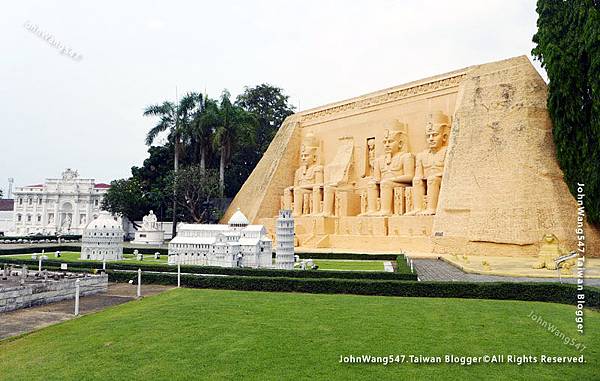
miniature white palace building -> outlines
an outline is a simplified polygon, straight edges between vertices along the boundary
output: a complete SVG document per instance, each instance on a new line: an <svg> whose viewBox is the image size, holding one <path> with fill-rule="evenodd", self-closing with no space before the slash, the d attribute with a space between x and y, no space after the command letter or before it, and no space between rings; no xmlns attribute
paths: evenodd
<svg viewBox="0 0 600 381"><path fill-rule="evenodd" d="M45 234L82 234L85 226L99 215L102 199L110 187L108 184L96 183L94 179L87 179L79 178L78 172L67 168L62 174L62 179L47 179L45 183L16 188L14 192L14 218L16 229L16 234L22 235L38 233Z"/></svg>
<svg viewBox="0 0 600 381"><path fill-rule="evenodd" d="M250 225L248 220L242 212L238 209L226 224L179 224L177 236L170 241L168 248L168 263L173 265L179 263L186 264L227 267L272 267L272 241L267 235L264 225Z"/></svg>

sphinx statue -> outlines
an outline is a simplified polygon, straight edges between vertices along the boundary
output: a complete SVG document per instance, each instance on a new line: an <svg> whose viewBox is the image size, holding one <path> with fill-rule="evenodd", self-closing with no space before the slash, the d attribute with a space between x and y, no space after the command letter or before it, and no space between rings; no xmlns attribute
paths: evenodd
<svg viewBox="0 0 600 381"><path fill-rule="evenodd" d="M315 138L312 133L308 133L305 137L302 143L300 153L300 166L295 172L293 185L284 189L284 200L283 198L284 209L291 209L294 217L313 212L317 213L320 207L321 197L321 189L323 185L323 167L317 163L317 154L318 146Z"/></svg>
<svg viewBox="0 0 600 381"><path fill-rule="evenodd" d="M394 210L394 189L400 187L405 187L411 184L414 175L415 161L414 157L408 150L408 137L405 131L405 125L394 121L385 131L383 140L384 154L373 161L373 173L367 187L367 211L366 215L375 215L388 216L393 214ZM380 200L379 210L377 210L377 206L378 195Z"/></svg>
<svg viewBox="0 0 600 381"><path fill-rule="evenodd" d="M444 167L450 124L449 117L441 112L436 112L429 115L429 119L426 125L426 140L429 148L417 154L416 159L415 175L413 181L413 210L406 215L434 215L436 211Z"/></svg>

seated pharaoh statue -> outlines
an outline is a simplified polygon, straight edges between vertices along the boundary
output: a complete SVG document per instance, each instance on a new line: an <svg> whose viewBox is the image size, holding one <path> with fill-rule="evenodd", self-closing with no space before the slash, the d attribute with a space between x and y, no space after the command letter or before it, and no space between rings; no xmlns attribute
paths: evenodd
<svg viewBox="0 0 600 381"><path fill-rule="evenodd" d="M343 208L344 198L348 202L348 193L353 191L353 186L349 184L348 178L352 162L352 158L354 146L354 141L352 137L340 137L338 140L338 148L333 161L325 166L324 171L323 206L323 210L321 214L328 217L336 215L347 215L348 205ZM335 202L335 211L334 208L334 200ZM342 195L344 192L344 197Z"/></svg>
<svg viewBox="0 0 600 381"><path fill-rule="evenodd" d="M318 213L321 198L320 194L323 183L323 166L317 164L317 154L318 146L315 138L312 133L308 133L305 137L302 143L300 153L300 167L295 171L294 182L293 186L284 189L283 205L285 209L291 209L295 217L305 214Z"/></svg>
<svg viewBox="0 0 600 381"><path fill-rule="evenodd" d="M429 148L416 155L416 162L415 175L413 181L413 201L414 209L406 215L434 215L436 212L444 167L450 124L449 118L441 112L436 112L429 115L429 120L427 123L425 132L427 144Z"/></svg>
<svg viewBox="0 0 600 381"><path fill-rule="evenodd" d="M385 130L383 141L384 154L372 161L372 174L367 186L367 210L365 215L391 216L394 212L394 189L400 187L406 187L411 184L414 175L415 161L414 157L408 150L408 137L406 133L406 126L395 121Z"/></svg>

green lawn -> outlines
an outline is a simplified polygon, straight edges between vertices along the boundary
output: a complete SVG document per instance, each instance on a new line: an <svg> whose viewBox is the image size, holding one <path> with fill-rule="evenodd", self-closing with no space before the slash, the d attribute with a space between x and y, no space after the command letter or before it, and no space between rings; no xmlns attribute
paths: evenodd
<svg viewBox="0 0 600 381"><path fill-rule="evenodd" d="M375 271L384 271L383 261L359 260L322 260L318 259L312 261L319 266L319 269L326 270L352 270Z"/></svg>
<svg viewBox="0 0 600 381"><path fill-rule="evenodd" d="M580 353L536 323L528 316L532 311L557 326L562 331L578 340L574 322L574 307L549 303L477 300L382 297L249 292L216 290L177 289L155 296L111 308L102 312L52 326L14 340L0 342L0 367L2 380L73 380L77 379L152 380L222 379L279 380L338 379L401 380L543 380L547 379L584 380L598 379L600 364L600 313L586 311L585 364L525 364L432 365L396 364L387 365L339 364L340 355L477 355L493 354L574 356Z"/></svg>
<svg viewBox="0 0 600 381"><path fill-rule="evenodd" d="M107 261L107 263L115 262L116 263L148 264L166 264L168 260L168 255L163 255L156 261L153 254L144 254L144 261L137 261L134 254L123 254L124 260L122 261ZM79 262L83 261L96 262L101 262L103 261L81 260L80 257L80 252L61 252L61 258L56 258L54 252L44 253L48 256L48 260L59 260L65 262ZM5 256L8 258L32 259L33 252L32 254L17 255L11 256Z"/></svg>

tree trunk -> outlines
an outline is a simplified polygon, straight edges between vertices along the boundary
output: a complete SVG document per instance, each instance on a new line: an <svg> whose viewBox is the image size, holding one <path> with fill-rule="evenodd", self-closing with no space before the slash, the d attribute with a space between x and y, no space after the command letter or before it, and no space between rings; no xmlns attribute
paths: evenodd
<svg viewBox="0 0 600 381"><path fill-rule="evenodd" d="M205 172L206 162L206 155L205 153L206 151L204 147L201 147L201 151L200 166L202 172Z"/></svg>
<svg viewBox="0 0 600 381"><path fill-rule="evenodd" d="M219 174L219 176L220 196L223 197L224 193L224 182L225 162L225 156L224 147L221 147L220 159Z"/></svg>

